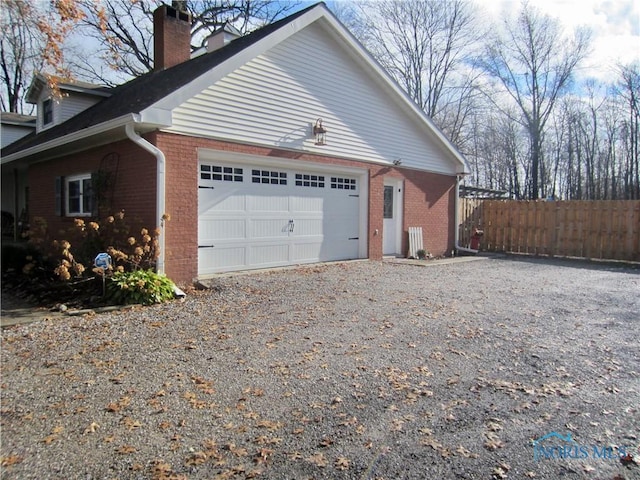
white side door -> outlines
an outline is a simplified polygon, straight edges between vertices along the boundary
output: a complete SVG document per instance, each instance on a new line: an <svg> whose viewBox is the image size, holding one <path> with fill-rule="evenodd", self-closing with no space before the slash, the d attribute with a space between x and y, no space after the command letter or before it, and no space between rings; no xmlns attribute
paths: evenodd
<svg viewBox="0 0 640 480"><path fill-rule="evenodd" d="M400 255L402 235L402 195L403 185L402 180L390 178L384 180L383 207L383 255Z"/></svg>

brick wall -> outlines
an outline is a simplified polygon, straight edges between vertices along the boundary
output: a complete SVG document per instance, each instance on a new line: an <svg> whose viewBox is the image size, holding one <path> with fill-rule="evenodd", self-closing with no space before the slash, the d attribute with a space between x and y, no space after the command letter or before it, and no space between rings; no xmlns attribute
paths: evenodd
<svg viewBox="0 0 640 480"><path fill-rule="evenodd" d="M55 212L55 177L60 176L69 176L97 172L100 168L102 158L115 152L119 156L111 210L117 212L124 209L127 222L132 225L144 225L155 229L156 165L156 158L126 139L109 145L29 166L28 174L29 194L29 211L31 220L35 217L43 217L47 222L50 235L56 238L73 224L74 217L57 216Z"/></svg>
<svg viewBox="0 0 640 480"><path fill-rule="evenodd" d="M382 259L383 207L384 177L404 179L402 253L408 250L407 227L418 226L423 228L425 248L436 256L450 253L454 242L454 209L455 177L393 167L387 167L317 155L189 137L164 133L152 133L145 137L166 153L166 212L172 217L165 227L165 271L170 278L182 285L188 284L197 276L198 248L198 227L197 148L204 148L283 158L292 158L303 161L369 169L368 254L369 259ZM53 237L72 225L74 217L60 217L55 215L55 177L74 175L98 171L103 157L116 152L119 156L117 177L112 206L114 213L123 209L129 222L151 228L156 226L156 158L127 139L110 145L31 166L29 172L31 218L38 216L46 218Z"/></svg>
<svg viewBox="0 0 640 480"><path fill-rule="evenodd" d="M404 213L403 228L405 233L410 225L423 227L425 248L436 256L450 253L454 243L454 209L455 177L393 167L387 167L312 154L254 146L162 133L158 133L148 137L166 154L166 210L171 216L171 221L167 223L165 230L166 249L165 254L165 268L168 276L178 283L190 283L197 275L198 239L197 224L197 177L197 148L203 148L282 158L351 167L368 168L370 173L369 194L368 241L368 257L377 260L382 259L383 203L384 178L388 176L404 179ZM408 248L408 237L404 233L401 252L406 252Z"/></svg>
<svg viewBox="0 0 640 480"><path fill-rule="evenodd" d="M158 133L148 139L164 152L166 160L165 170L166 174L165 191L165 213L170 214L170 219L165 226L165 274L174 281L181 284L190 284L197 275L198 249L198 166L197 147L199 142L191 137Z"/></svg>

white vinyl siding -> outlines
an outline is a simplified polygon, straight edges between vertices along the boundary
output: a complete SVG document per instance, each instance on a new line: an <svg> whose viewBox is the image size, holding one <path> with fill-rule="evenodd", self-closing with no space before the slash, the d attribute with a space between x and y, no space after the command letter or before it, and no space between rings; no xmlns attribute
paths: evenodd
<svg viewBox="0 0 640 480"><path fill-rule="evenodd" d="M48 91L43 93L38 104L37 123L37 132L41 131L62 123L97 103L103 97L95 97L90 95L86 95L74 92L65 92L61 99L51 99L52 117L52 122L44 124L44 102L50 98L46 96L49 92Z"/></svg>
<svg viewBox="0 0 640 480"><path fill-rule="evenodd" d="M33 128L2 124L1 135L0 134L1 144L2 148L14 142L32 132Z"/></svg>
<svg viewBox="0 0 640 480"><path fill-rule="evenodd" d="M70 92L68 96L62 98L59 107L59 118L55 119L60 123L63 122L92 106L102 99L102 97L98 97L71 92Z"/></svg>
<svg viewBox="0 0 640 480"><path fill-rule="evenodd" d="M373 82L370 74L336 41L316 22L307 27L218 81L173 110L173 127L167 130L177 133L315 152L373 162L390 163L400 158L404 166L448 174L455 173L454 162L447 160L451 154L438 147L428 130L402 102L392 102L389 88ZM321 117L327 132L326 145L316 147L311 126Z"/></svg>

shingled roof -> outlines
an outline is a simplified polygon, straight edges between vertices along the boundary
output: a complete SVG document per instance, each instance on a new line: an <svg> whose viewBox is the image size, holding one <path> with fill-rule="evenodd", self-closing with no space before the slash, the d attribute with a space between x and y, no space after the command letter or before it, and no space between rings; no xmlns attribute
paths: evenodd
<svg viewBox="0 0 640 480"><path fill-rule="evenodd" d="M197 57L164 70L150 72L110 90L111 96L60 124L38 133L32 133L3 148L1 153L4 157L47 142L117 118L125 115L138 113L170 94L181 87L286 25L320 4L313 5L237 39L217 50Z"/></svg>

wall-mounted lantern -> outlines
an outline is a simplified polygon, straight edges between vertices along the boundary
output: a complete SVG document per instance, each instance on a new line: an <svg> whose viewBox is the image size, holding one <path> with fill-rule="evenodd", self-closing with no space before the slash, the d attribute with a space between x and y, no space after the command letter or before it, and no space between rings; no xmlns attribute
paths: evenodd
<svg viewBox="0 0 640 480"><path fill-rule="evenodd" d="M313 127L313 133L315 137L315 145L326 145L326 136L327 130L323 126L322 122L322 118L318 118L315 123Z"/></svg>

